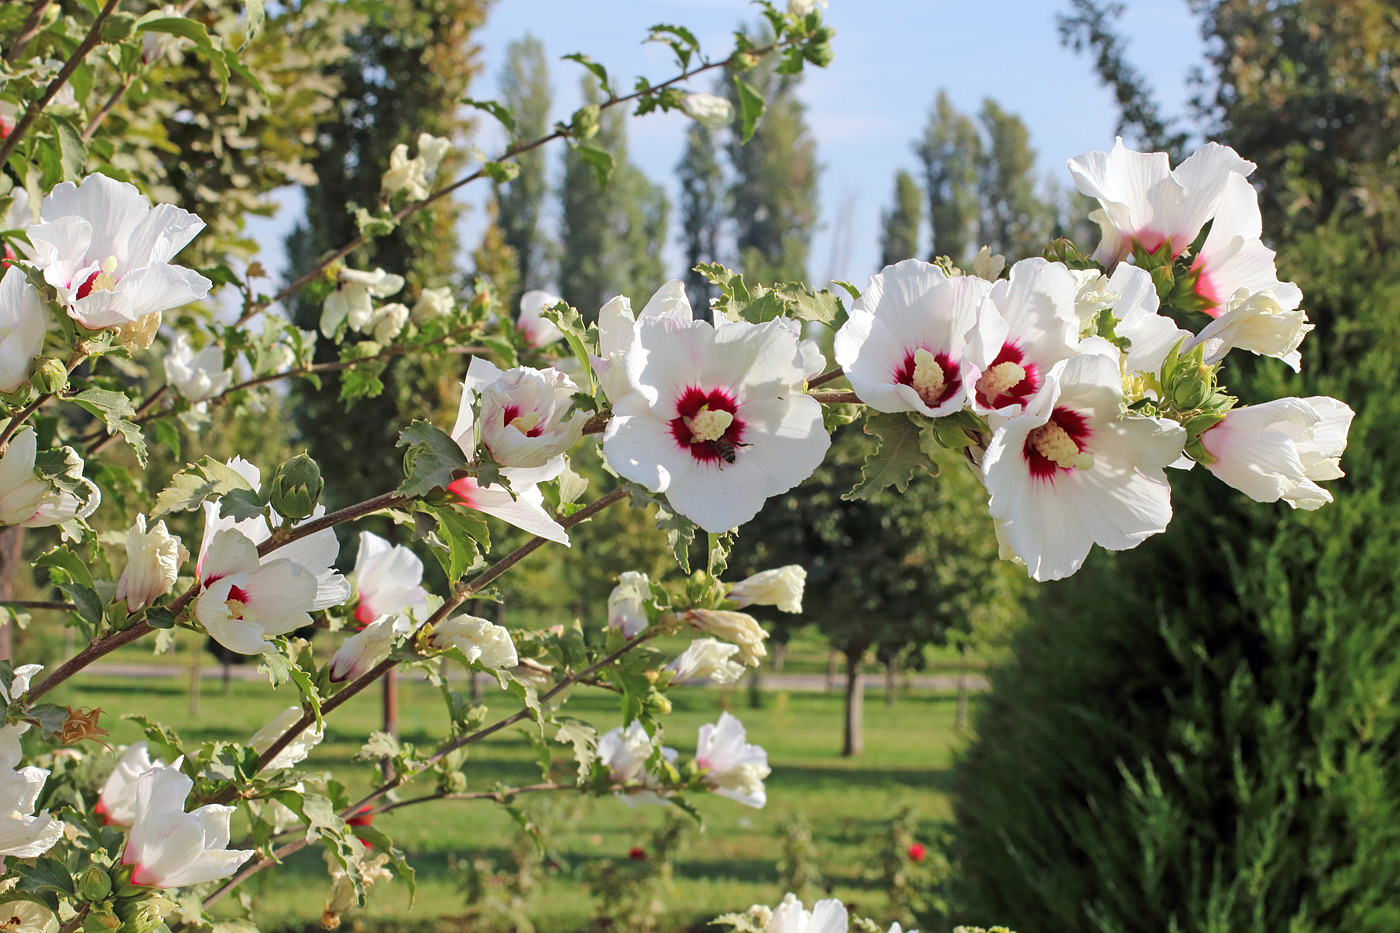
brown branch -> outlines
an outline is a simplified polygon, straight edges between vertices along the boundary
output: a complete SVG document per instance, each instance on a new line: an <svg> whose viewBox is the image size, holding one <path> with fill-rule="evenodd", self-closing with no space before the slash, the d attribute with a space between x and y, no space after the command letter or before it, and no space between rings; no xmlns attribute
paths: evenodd
<svg viewBox="0 0 1400 933"><path fill-rule="evenodd" d="M854 392L828 391L824 392L809 393L811 397L823 404L860 404L861 400Z"/></svg>
<svg viewBox="0 0 1400 933"><path fill-rule="evenodd" d="M0 601L0 606L9 606L24 609L56 610L63 611L76 611L77 607L72 603L56 601L10 600Z"/></svg>
<svg viewBox="0 0 1400 933"><path fill-rule="evenodd" d="M137 75L133 74L127 76L122 83L112 93L105 102L100 110L95 114L81 134L81 138L84 143L89 142L96 131L118 102L134 82Z"/></svg>
<svg viewBox="0 0 1400 933"><path fill-rule="evenodd" d="M26 695L26 705L31 705L49 691L101 657L144 636L153 630L149 624L143 620L128 628L97 639L56 669L41 682L30 689Z"/></svg>
<svg viewBox="0 0 1400 933"><path fill-rule="evenodd" d="M399 495L391 491L309 521L304 522L285 532L281 529L276 530L271 537L258 546L258 555L262 557L294 541L346 522L378 512L402 506L412 501L411 497Z"/></svg>
<svg viewBox="0 0 1400 933"><path fill-rule="evenodd" d="M842 369L837 367L812 378L808 382L808 389L814 389L843 377L844 373Z"/></svg>
<svg viewBox="0 0 1400 933"><path fill-rule="evenodd" d="M118 4L119 0L108 0L97 15L87 34L39 99L30 104L0 146L0 166L4 165L25 133L52 99L66 83L85 57L99 42L102 25Z"/></svg>
<svg viewBox="0 0 1400 933"><path fill-rule="evenodd" d="M40 30L43 17L48 7L52 4L52 0L35 0L33 5L22 26L15 43L5 54L5 62L13 64L19 60L28 44Z"/></svg>

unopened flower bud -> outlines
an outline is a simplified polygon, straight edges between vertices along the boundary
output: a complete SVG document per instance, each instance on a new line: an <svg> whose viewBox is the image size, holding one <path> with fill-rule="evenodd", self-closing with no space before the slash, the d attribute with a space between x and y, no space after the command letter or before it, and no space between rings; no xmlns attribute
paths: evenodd
<svg viewBox="0 0 1400 933"><path fill-rule="evenodd" d="M57 394L67 387L68 380L68 371L62 362L53 358L41 358L35 362L31 377L32 384L41 392L48 394Z"/></svg>
<svg viewBox="0 0 1400 933"><path fill-rule="evenodd" d="M278 514L291 521L299 521L313 514L323 488L323 481L319 467L308 455L302 453L279 465L272 479L270 494L271 504Z"/></svg>
<svg viewBox="0 0 1400 933"><path fill-rule="evenodd" d="M93 866L81 874L78 887L80 896L86 901L99 901L107 897L111 892L113 887L111 879L107 872L99 867Z"/></svg>
<svg viewBox="0 0 1400 933"><path fill-rule="evenodd" d="M1171 391L1173 404L1179 409L1184 410L1194 409L1202 404L1209 393L1209 377L1196 376L1198 377L1184 379L1174 384Z"/></svg>

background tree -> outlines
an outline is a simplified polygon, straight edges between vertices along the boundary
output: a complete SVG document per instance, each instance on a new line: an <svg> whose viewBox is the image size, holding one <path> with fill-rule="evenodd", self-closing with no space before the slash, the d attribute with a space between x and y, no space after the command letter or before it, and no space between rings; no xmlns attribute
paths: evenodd
<svg viewBox="0 0 1400 933"><path fill-rule="evenodd" d="M982 611L1012 618L1016 614L1019 584L1010 565L998 566L995 536L985 513L980 482L957 453L943 457L939 477L919 476L903 494L848 500L842 497L860 482L863 460L873 449L873 441L851 426L838 430L828 456L812 478L785 497L771 501L746 529L746 560L752 560L751 570L798 562L808 570L803 615L773 618L776 626L815 624L845 660L845 718L842 754L852 756L862 752L863 662L872 649L902 657L921 653L924 646L943 643L951 629L966 629Z"/></svg>
<svg viewBox="0 0 1400 933"><path fill-rule="evenodd" d="M729 199L729 215L735 231L735 252L746 281L762 284L806 278L811 239L818 219L818 168L815 143L806 124L805 107L794 94L799 76L776 74L775 62L765 61L744 76L768 101L767 109L752 138L743 144L737 123L733 125L727 149L734 176ZM738 111L737 92L731 87L729 92Z"/></svg>
<svg viewBox="0 0 1400 933"><path fill-rule="evenodd" d="M546 154L541 148L516 157L519 172L514 179L495 189L496 214L493 222L499 226L501 240L513 250L516 268L515 287L508 291L497 281L502 303L509 308L515 307L519 292L544 287L548 282L546 271L547 239L539 228L548 190ZM533 36L527 35L507 45L506 60L499 77L499 101L513 112L515 138L527 140L543 137L547 133L551 98L547 60L542 42Z"/></svg>
<svg viewBox="0 0 1400 933"><path fill-rule="evenodd" d="M682 193L681 223L686 261L685 281L687 293L694 309L707 309L714 290L710 282L694 268L698 263L720 261L722 228L725 217L725 193L723 168L719 160L714 134L699 123L693 123L687 133L686 149L676 170Z"/></svg>
<svg viewBox="0 0 1400 933"><path fill-rule="evenodd" d="M305 188L306 216L286 239L290 269L308 269L325 252L353 239L358 231L346 204L357 203L373 208L392 147L405 142L414 150L418 135L424 132L461 142L471 128L457 105L479 67L471 32L484 21L485 5L481 0L416 0L386 8L384 17L366 26L349 39L351 54L335 71L344 91L317 133L316 182ZM397 482L398 468L392 458L360 456L361 450L392 450L401 425L457 404L462 365L458 357L416 360L411 367L390 368L383 376L384 391L354 403L355 431L345 431L339 380L330 380L321 390L304 383L296 385L298 428L314 459L339 465L341 474L327 486L325 499L334 508L344 490L389 489ZM408 278L404 292L390 298L411 304L420 289L458 283L456 223L461 209L445 199L347 258L352 268L382 268ZM302 294L291 302L295 320L304 328L318 327L321 303ZM462 157L450 155L439 170L440 177L451 178ZM332 347L319 349L318 359L333 359Z"/></svg>
<svg viewBox="0 0 1400 933"><path fill-rule="evenodd" d="M907 171L901 169L896 174L893 206L882 218L883 231L881 267L918 256L918 243L922 219L922 193L916 181Z"/></svg>
<svg viewBox="0 0 1400 933"><path fill-rule="evenodd" d="M976 122L955 109L946 91L940 90L931 113L923 138L915 148L922 163L933 241L929 257L947 256L958 264L970 256L973 242L978 235L979 201L978 182L984 157L982 140Z"/></svg>
<svg viewBox="0 0 1400 933"><path fill-rule="evenodd" d="M662 188L649 180L644 173L627 159L626 114L614 109L603 113L597 134L588 144L611 153L614 168L606 182L600 181L594 168L572 147L565 154L558 285L562 296L588 320L595 320L602 303L617 294L649 296L664 277L661 256L665 242L669 203ZM596 80L589 74L583 81L585 103L597 104L601 99Z"/></svg>
<svg viewBox="0 0 1400 933"><path fill-rule="evenodd" d="M980 240L997 253L1004 253L1009 262L1039 254L1050 237L1054 222L1054 210L1037 191L1036 152L1029 144L1029 131L1019 116L1006 111L994 100L986 98L979 116L986 139L978 187L981 205Z"/></svg>
<svg viewBox="0 0 1400 933"><path fill-rule="evenodd" d="M1174 476L1176 517L1152 550L1092 562L1071 581L1047 588L979 720L980 738L957 773L956 854L963 869L952 901L970 917L1013 917L1026 928L1101 930L1386 931L1400 923L1400 860L1391 829L1400 815L1400 716L1387 698L1400 688L1400 600L1394 568L1400 553L1398 401L1390 388L1400 344L1393 308L1400 295L1395 229L1400 203L1391 180L1400 127L1389 64L1400 51L1389 2L1334 4L1301 0L1264 7L1241 0L1193 3L1212 48L1200 103L1210 134L1257 162L1265 235L1279 243L1280 277L1298 282L1318 329L1304 345L1304 373L1294 378L1275 363L1230 361L1230 385L1249 397L1332 393L1357 409L1334 506L1315 514L1245 501L1207 475Z"/></svg>

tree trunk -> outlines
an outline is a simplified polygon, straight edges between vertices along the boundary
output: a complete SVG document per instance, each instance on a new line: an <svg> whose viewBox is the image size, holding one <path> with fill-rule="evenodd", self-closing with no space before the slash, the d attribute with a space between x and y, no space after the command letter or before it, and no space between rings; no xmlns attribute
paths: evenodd
<svg viewBox="0 0 1400 933"><path fill-rule="evenodd" d="M14 599L15 580L20 566L23 545L24 529L21 525L0 529L0 602ZM14 624L7 618L0 625L0 659L10 659L14 658L13 647Z"/></svg>
<svg viewBox="0 0 1400 933"><path fill-rule="evenodd" d="M398 734L398 687L397 670L390 668L382 678L383 704L383 730L396 738ZM393 777L393 769L390 759L386 758L381 761L381 770L386 781Z"/></svg>
<svg viewBox="0 0 1400 933"><path fill-rule="evenodd" d="M839 662L840 654L834 649L829 650L828 666L826 680L826 688L828 692L835 690L835 685Z"/></svg>
<svg viewBox="0 0 1400 933"><path fill-rule="evenodd" d="M895 705L898 669L896 657L892 655L885 660L885 705L891 707Z"/></svg>
<svg viewBox="0 0 1400 933"><path fill-rule="evenodd" d="M959 649L958 695L955 722L955 731L962 731L967 727L969 694L967 656L967 644L961 644Z"/></svg>
<svg viewBox="0 0 1400 933"><path fill-rule="evenodd" d="M774 645L774 669L776 673L782 673L786 656L788 652L788 643L782 642Z"/></svg>
<svg viewBox="0 0 1400 933"><path fill-rule="evenodd" d="M200 692L202 678L201 665L203 650L199 642L194 642L191 653L190 668L190 684L188 702L191 719L198 719Z"/></svg>
<svg viewBox="0 0 1400 933"><path fill-rule="evenodd" d="M484 691L480 673L474 670L469 673L470 683L470 696L473 702L481 702L484 697Z"/></svg>
<svg viewBox="0 0 1400 933"><path fill-rule="evenodd" d="M863 714L864 684L862 664L864 649L849 649L845 652L846 668L845 717L844 739L842 757L853 757L861 754L863 747L863 735L862 728Z"/></svg>
<svg viewBox="0 0 1400 933"><path fill-rule="evenodd" d="M232 668L232 663L226 655L223 661L222 692L227 697L231 692Z"/></svg>

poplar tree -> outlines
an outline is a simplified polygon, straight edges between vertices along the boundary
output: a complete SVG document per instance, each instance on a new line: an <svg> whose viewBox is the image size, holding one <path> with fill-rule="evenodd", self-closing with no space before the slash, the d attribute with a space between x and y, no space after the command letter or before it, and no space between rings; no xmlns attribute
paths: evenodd
<svg viewBox="0 0 1400 933"><path fill-rule="evenodd" d="M806 279L811 240L818 218L818 178L820 170L816 160L816 147L806 122L806 108L795 95L799 75L778 75L772 62L763 62L744 76L767 99L767 108L751 140L742 142L739 124L734 124L726 147L734 175L729 201L729 215L734 227L737 259L746 281L762 284ZM737 91L729 90L738 111Z"/></svg>
<svg viewBox="0 0 1400 933"><path fill-rule="evenodd" d="M956 109L945 91L940 90L932 110L923 138L915 148L922 164L932 232L932 247L928 258L947 256L956 264L969 258L978 230L980 206L978 185L983 158L982 140L976 122Z"/></svg>
<svg viewBox="0 0 1400 933"><path fill-rule="evenodd" d="M902 169L896 173L894 198L894 206L883 215L882 267L917 256L920 230L922 222L922 193L912 175Z"/></svg>
<svg viewBox="0 0 1400 933"><path fill-rule="evenodd" d="M714 290L710 282L693 268L699 263L721 261L720 251L722 228L725 218L724 176L713 132L695 122L688 130L686 148L677 170L682 192L681 223L686 259L685 285L692 307L698 310L707 310Z"/></svg>
<svg viewBox="0 0 1400 933"><path fill-rule="evenodd" d="M494 224L499 227L501 242L513 249L516 271L513 288L507 289L497 282L503 304L512 308L519 293L549 285L546 272L547 240L539 227L548 191L546 154L542 148L519 155L515 160L520 172L511 182L496 187ZM513 113L514 139L531 140L544 136L547 130L551 100L547 62L543 45L537 38L528 35L507 45L506 60L499 79L500 101Z"/></svg>
<svg viewBox="0 0 1400 933"><path fill-rule="evenodd" d="M587 321L594 321L602 304L617 294L646 298L664 281L663 252L670 204L663 190L627 159L626 114L615 107L601 114L598 132L588 144L610 153L614 166L607 180L600 179L595 168L572 147L565 154L558 286L562 297L580 311ZM596 82L590 74L583 81L585 103L596 104L602 99Z"/></svg>

